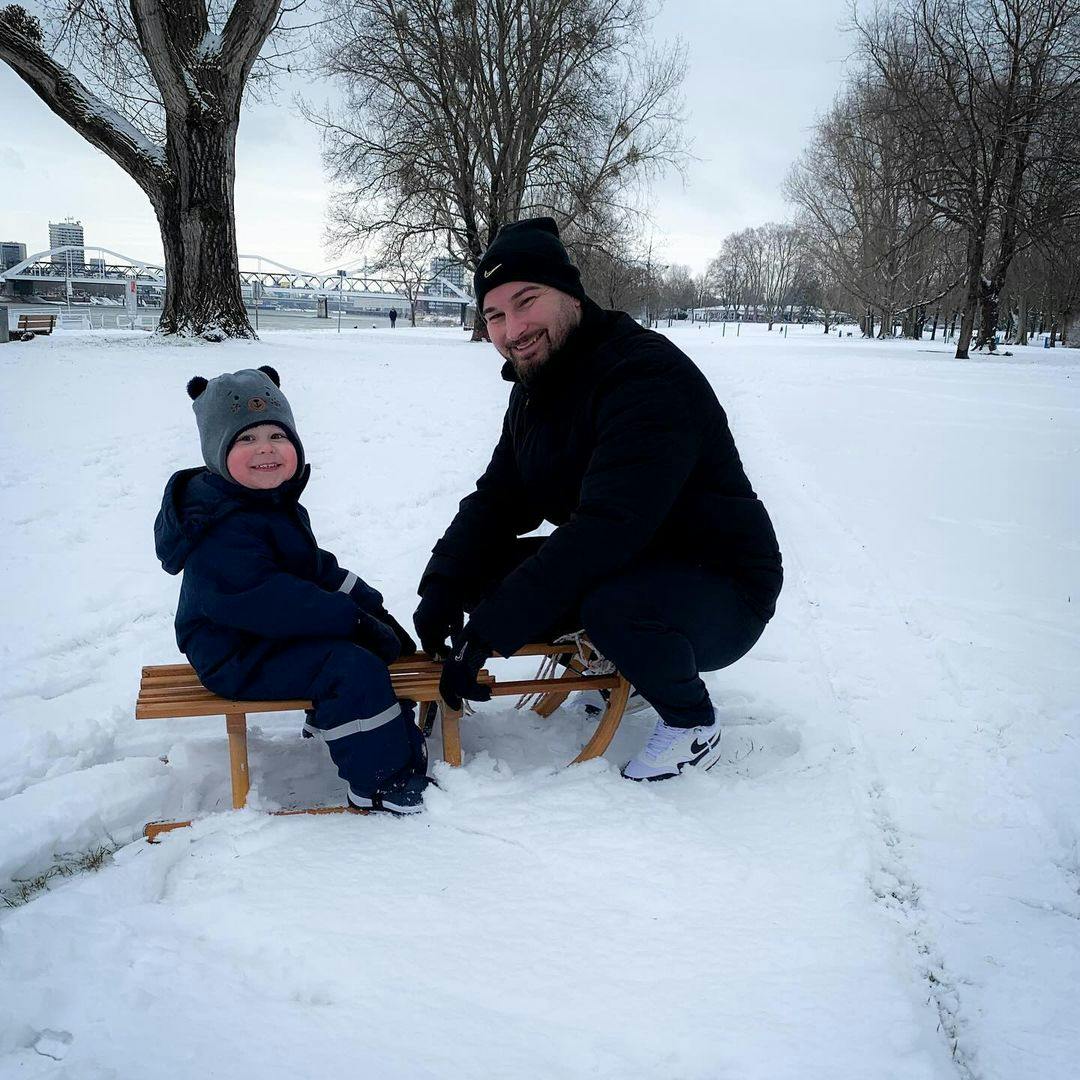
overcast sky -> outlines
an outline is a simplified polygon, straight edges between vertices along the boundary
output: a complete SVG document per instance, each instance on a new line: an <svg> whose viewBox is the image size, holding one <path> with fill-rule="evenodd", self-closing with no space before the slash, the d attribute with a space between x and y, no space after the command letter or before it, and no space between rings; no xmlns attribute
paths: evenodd
<svg viewBox="0 0 1080 1080"><path fill-rule="evenodd" d="M701 271L727 232L789 215L780 190L786 172L806 141L815 118L829 105L840 84L850 43L840 29L849 9L848 0L667 0L654 25L655 36L666 41L680 35L688 46L689 67L684 92L694 157L683 180L673 175L655 187L653 200L657 247L667 259ZM133 257L160 259L161 247L156 223L147 199L126 174L57 118L8 67L0 62L0 239L25 242L30 253L48 248L47 223L70 216L83 220L87 241ZM295 114L284 95L280 104L258 103L246 108L241 121L237 155L236 208L240 253L270 257L289 266L316 271L332 262L323 244L327 197L315 131ZM314 101L327 95L316 86L307 89Z"/></svg>

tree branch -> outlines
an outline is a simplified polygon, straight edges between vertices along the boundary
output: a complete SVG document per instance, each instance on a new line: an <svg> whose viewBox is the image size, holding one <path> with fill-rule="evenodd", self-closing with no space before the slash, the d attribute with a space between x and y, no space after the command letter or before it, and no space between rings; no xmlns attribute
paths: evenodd
<svg viewBox="0 0 1080 1080"><path fill-rule="evenodd" d="M97 97L68 70L54 61L24 29L11 12L22 10L9 7L0 10L0 56L49 108L89 142L107 155L129 174L152 199L169 176L164 150L114 109Z"/></svg>

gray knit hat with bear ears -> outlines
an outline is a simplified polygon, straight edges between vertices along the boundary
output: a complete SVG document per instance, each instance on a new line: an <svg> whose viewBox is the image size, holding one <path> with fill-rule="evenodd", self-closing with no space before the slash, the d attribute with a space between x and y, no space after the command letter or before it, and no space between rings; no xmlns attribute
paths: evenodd
<svg viewBox="0 0 1080 1080"><path fill-rule="evenodd" d="M187 391L192 400L200 437L203 459L210 471L228 480L227 456L235 439L246 429L260 424L273 423L284 429L298 454L297 476L304 468L304 451L297 434L290 405L280 389L280 378L276 370L267 365L256 369L247 369L221 375L209 380L197 375L187 383Z"/></svg>

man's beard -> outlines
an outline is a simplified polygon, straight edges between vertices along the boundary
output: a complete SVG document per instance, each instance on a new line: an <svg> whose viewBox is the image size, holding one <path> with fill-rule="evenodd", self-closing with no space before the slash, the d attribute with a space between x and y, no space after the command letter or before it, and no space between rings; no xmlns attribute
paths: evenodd
<svg viewBox="0 0 1080 1080"><path fill-rule="evenodd" d="M541 368L548 364L566 349L581 321L580 309L569 300L566 305L560 309L556 322L550 327L543 330L539 342L532 347L537 350L526 359L519 359L512 347L507 346L503 356L511 362L519 381L527 385L535 377Z"/></svg>

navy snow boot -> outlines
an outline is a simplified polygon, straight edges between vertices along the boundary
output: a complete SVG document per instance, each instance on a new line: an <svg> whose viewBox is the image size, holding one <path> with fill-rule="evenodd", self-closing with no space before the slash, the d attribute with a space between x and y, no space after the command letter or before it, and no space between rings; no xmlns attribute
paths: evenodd
<svg viewBox="0 0 1080 1080"><path fill-rule="evenodd" d="M412 814L421 812L424 808L423 801L424 792L430 782L424 774L406 771L387 786L368 795L361 795L349 788L348 799L350 805L361 809L391 812L397 814Z"/></svg>

